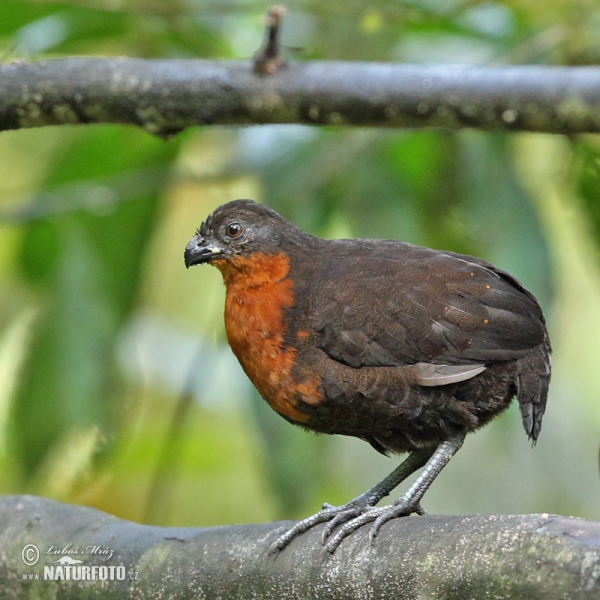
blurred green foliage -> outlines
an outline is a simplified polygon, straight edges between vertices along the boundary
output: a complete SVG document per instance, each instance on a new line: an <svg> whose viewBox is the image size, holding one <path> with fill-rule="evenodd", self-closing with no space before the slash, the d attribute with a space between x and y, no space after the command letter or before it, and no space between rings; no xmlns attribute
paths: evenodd
<svg viewBox="0 0 600 600"><path fill-rule="evenodd" d="M0 493L34 493L93 505L125 518L180 525L232 523L302 516L326 501L339 504L364 490L396 465L357 440L312 436L283 422L251 389L226 346L222 324L223 288L215 269L183 269L182 250L201 220L218 205L236 197L252 197L275 208L299 226L317 235L393 238L478 255L515 274L538 296L548 316L555 349L554 378L542 437L535 451L529 448L516 407L469 441L425 498L430 512L558 512L600 519L597 454L600 426L596 340L600 335L598 244L600 237L600 144L597 136L562 137L464 132L285 127L190 129L167 143L131 127L91 126L8 132L0 134L0 395ZM488 1L334 2L290 1L282 35L288 58L430 62L596 64L600 59L600 5L582 0L548 3L537 0ZM265 4L256 2L124 0L4 1L0 7L0 48L4 61L75 55L121 55L149 57L250 58L261 42Z"/></svg>

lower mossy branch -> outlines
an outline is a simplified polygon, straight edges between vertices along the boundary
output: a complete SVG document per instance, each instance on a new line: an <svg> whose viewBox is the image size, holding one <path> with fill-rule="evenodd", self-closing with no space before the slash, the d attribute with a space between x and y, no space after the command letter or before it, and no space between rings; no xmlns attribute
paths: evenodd
<svg viewBox="0 0 600 600"><path fill-rule="evenodd" d="M371 546L366 527L345 540L335 554L322 556L320 526L299 537L284 551L271 556L267 550L275 538L290 526L290 522L208 528L181 528L146 526L124 521L87 507L73 506L33 496L6 496L0 498L0 597L9 599L162 598L267 598L306 599L419 598L438 599L495 598L592 600L600 594L600 522L549 515L521 515L428 516L399 519L387 523ZM68 556L84 565L121 567L114 580L77 581L63 577L73 567L58 568L60 556ZM40 552L34 565L35 548Z"/></svg>

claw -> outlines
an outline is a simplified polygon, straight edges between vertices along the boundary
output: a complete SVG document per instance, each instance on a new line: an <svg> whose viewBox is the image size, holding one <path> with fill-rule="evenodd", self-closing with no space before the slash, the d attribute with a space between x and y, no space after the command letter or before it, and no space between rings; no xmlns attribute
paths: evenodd
<svg viewBox="0 0 600 600"><path fill-rule="evenodd" d="M418 516L423 516L428 514L426 510L421 507L420 503L417 503L414 509L414 513L420 515Z"/></svg>
<svg viewBox="0 0 600 600"><path fill-rule="evenodd" d="M375 523L369 530L369 537L370 545L373 545L374 543L375 538L377 535L378 531L379 530L375 529Z"/></svg>
<svg viewBox="0 0 600 600"><path fill-rule="evenodd" d="M339 516L340 515L338 515L327 524L324 529L322 533L321 539L321 543L323 546L325 545L327 540L337 525L337 520Z"/></svg>
<svg viewBox="0 0 600 600"><path fill-rule="evenodd" d="M273 555L279 551L284 547L279 545L279 538L273 542L269 547L267 551L268 555Z"/></svg>
<svg viewBox="0 0 600 600"><path fill-rule="evenodd" d="M287 546L295 537L303 533L317 524L330 520L335 513L336 512L332 509L327 508L320 511L314 515L297 523L297 524L275 540L269 548L268 552L271 553L281 550Z"/></svg>
<svg viewBox="0 0 600 600"><path fill-rule="evenodd" d="M379 515L371 527L369 533L369 537L372 545L375 538L378 534L379 530L383 524L390 520L399 515L394 515L395 511L391 510L387 512Z"/></svg>

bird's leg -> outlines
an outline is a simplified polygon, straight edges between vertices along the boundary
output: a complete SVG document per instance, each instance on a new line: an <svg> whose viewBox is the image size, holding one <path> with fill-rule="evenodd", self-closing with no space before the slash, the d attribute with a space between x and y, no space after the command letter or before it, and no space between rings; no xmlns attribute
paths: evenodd
<svg viewBox="0 0 600 600"><path fill-rule="evenodd" d="M381 526L386 522L396 517L407 516L413 513L424 514L420 504L422 497L440 472L462 445L466 434L461 433L443 442L429 459L423 471L406 492L390 506L372 507L364 511L345 524L325 546L325 550L330 553L334 552L344 538L363 525L369 522L374 521L369 534L372 542Z"/></svg>
<svg viewBox="0 0 600 600"><path fill-rule="evenodd" d="M322 539L323 543L338 525L354 519L376 504L387 495L404 480L417 470L425 465L434 453L434 449L428 448L412 452L393 472L366 492L344 505L337 507L325 503L321 511L299 522L274 542L270 548L271 552L283 549L297 536L318 524L329 521L323 533Z"/></svg>

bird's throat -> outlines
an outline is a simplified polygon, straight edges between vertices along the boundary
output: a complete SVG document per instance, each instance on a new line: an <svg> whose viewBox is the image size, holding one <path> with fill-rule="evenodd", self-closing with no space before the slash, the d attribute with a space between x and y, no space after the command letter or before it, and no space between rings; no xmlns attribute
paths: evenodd
<svg viewBox="0 0 600 600"><path fill-rule="evenodd" d="M213 261L222 273L226 287L225 320L227 339L247 375L263 397L275 411L293 421L304 423L307 417L297 409L291 374L297 351L284 345L285 325L285 311L294 305L293 281L289 277L289 259L284 253L274 254L255 253L249 258L238 257L234 259Z"/></svg>

